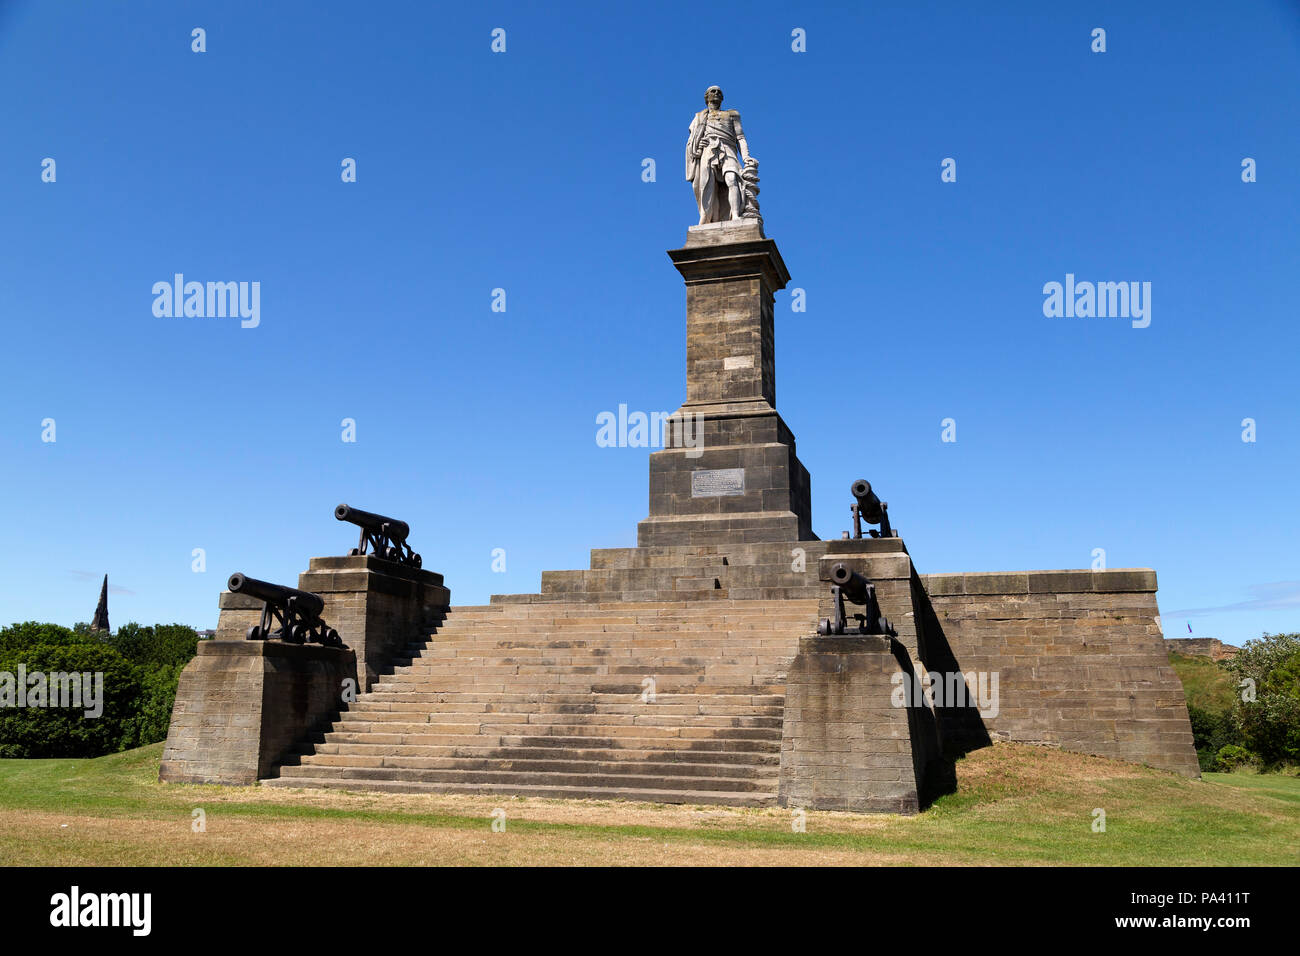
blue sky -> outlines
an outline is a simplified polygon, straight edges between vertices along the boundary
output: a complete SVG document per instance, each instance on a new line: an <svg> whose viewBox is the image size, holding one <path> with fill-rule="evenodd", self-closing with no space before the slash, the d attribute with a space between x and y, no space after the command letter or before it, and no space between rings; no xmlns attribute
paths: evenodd
<svg viewBox="0 0 1300 956"><path fill-rule="evenodd" d="M339 501L408 519L427 566L445 573L456 604L537 588L542 569L587 567L589 548L630 546L647 511L647 449L597 447L596 416L606 410L674 410L684 398L684 292L665 250L682 245L696 210L681 168L687 126L708 84L722 85L761 163L763 217L793 276L777 300L777 401L812 475L814 529L833 538L847 525L848 483L867 476L883 494L921 572L1089 567L1099 547L1110 567L1155 567L1166 633L1241 639L1300 628L1296 484L1300 450L1296 407L1300 9L1288 2L818 5L657 3L652 5L184 2L0 2L0 260L5 357L0 412L0 488L7 545L0 554L0 620L89 620L103 572L110 573L112 621L216 623L216 597L231 571L292 583L311 555L345 553L354 536L330 514ZM260 325L244 329L236 318L156 318L151 287L179 272L191 280L260 282ZM1114 318L1046 318L1042 287L1071 273L1081 280L1151 282L1151 326ZM831 421L830 398L854 400L860 421ZM1242 158L1257 160L1258 182L1242 183ZM340 182L344 157L357 160L357 182ZM207 52L191 52L192 28L205 28ZM957 160L957 182L940 182L944 158ZM791 311L791 288L805 289L807 312ZM941 442L942 419L956 420L957 442ZM1106 29L1106 53L1091 52L1093 28ZM491 311L492 289L506 289L506 313ZM506 29L506 53L489 49L495 27ZM56 159L56 182L41 182L43 158ZM492 549L506 549L506 573L492 572ZM791 51L793 29L806 30L807 52ZM341 441L342 419L356 420L356 442ZM1257 441L1242 442L1242 419L1256 420ZM205 549L207 571L192 571L193 548ZM642 159L656 160L656 181L642 181Z"/></svg>

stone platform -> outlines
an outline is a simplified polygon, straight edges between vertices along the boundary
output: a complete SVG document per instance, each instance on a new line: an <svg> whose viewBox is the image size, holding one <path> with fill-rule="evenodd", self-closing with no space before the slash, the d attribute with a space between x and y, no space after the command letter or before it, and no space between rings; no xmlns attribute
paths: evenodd
<svg viewBox="0 0 1300 956"><path fill-rule="evenodd" d="M649 515L637 525L637 548L593 549L588 569L544 571L537 594L493 595L487 606L452 608L440 576L365 559L313 558L299 585L326 598L326 616L355 650L363 693L326 729L304 737L272 770L267 785L528 795L915 812L952 784L952 760L995 739L1012 740L1145 763L1191 776L1199 774L1181 684L1168 663L1158 623L1155 573L1147 569L920 575L900 537L819 541L812 529L809 475L797 457L793 433L776 409L774 294L790 280L780 253L754 221L693 226L684 247L668 252L687 287L686 401L668 420L665 447L650 456ZM829 569L841 560L873 582L892 636L817 637L817 621L830 615ZM258 610L224 594L219 638L240 637ZM179 698L173 730L189 725ZM895 693L901 684L919 691L899 701ZM846 487L858 474L834 477Z"/></svg>
<svg viewBox="0 0 1300 956"><path fill-rule="evenodd" d="M328 731L303 745L268 785L607 798L737 805L788 805L913 813L951 784L951 759L997 738L1133 760L1195 776L1196 762L1180 684L1168 665L1155 621L1155 576L1148 570L917 575L902 539L863 540L594 550L589 571L544 573L541 593L494 596L490 605L451 609L444 622L406 652ZM872 576L898 638L846 643L845 672L863 675L841 695L816 690L817 664L797 665L802 640L824 662L838 639L812 637L817 620L826 615L827 569L842 559ZM976 698L981 674L999 673L997 713L982 713L974 706L892 707L893 674L955 674ZM790 551L803 547L804 571L790 569Z"/></svg>

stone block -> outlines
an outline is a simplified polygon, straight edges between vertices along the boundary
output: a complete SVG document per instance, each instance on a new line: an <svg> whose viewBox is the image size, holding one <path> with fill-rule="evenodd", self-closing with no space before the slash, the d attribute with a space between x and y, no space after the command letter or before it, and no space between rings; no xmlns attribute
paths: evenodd
<svg viewBox="0 0 1300 956"><path fill-rule="evenodd" d="M895 706L896 674L910 679L911 667L907 652L891 638L881 636L803 637L788 673L778 797L781 806L864 812L916 813L928 801L941 759L933 718L922 700L915 706Z"/></svg>
<svg viewBox="0 0 1300 956"><path fill-rule="evenodd" d="M325 729L341 709L344 680L356 680L356 655L352 650L311 644L295 645L272 641L200 641L197 655L182 671L158 779L164 782L247 785L273 775L283 759L312 733Z"/></svg>

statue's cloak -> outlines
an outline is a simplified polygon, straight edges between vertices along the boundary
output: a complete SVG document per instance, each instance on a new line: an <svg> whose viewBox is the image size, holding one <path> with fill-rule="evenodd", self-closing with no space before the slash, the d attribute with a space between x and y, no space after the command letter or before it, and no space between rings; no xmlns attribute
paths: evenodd
<svg viewBox="0 0 1300 956"><path fill-rule="evenodd" d="M701 140L711 134L720 139L718 152L722 153L721 162L724 172L731 168L739 176L743 171L738 152L739 143L734 133L709 126L707 118L710 111L706 108L695 115L689 128L685 160L686 181L695 182L701 157L697 154ZM729 118L739 115L737 110L721 110ZM706 150L705 160L709 162L709 155Z"/></svg>

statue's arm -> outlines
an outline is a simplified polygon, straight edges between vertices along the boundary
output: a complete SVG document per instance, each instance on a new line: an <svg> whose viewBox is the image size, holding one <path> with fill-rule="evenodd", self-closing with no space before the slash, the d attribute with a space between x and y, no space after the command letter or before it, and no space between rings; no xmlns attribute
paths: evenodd
<svg viewBox="0 0 1300 956"><path fill-rule="evenodd" d="M733 111L733 117L734 129L739 146L742 162L748 162L750 158L749 150L741 123L741 119L738 112Z"/></svg>

